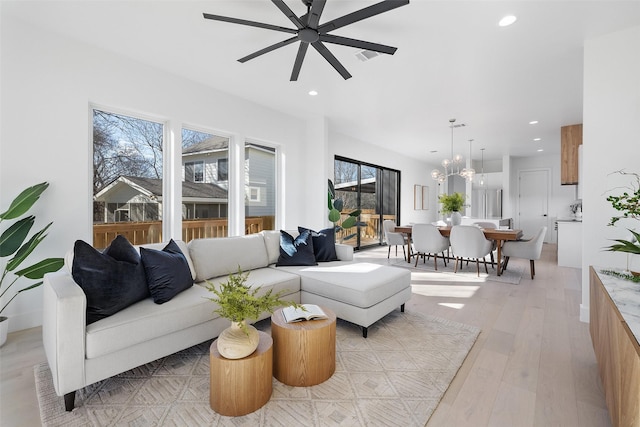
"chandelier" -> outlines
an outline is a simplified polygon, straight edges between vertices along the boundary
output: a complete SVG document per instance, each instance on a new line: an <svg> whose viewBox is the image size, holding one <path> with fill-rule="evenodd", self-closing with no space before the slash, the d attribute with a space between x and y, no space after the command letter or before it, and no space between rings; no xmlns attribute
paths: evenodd
<svg viewBox="0 0 640 427"><path fill-rule="evenodd" d="M469 182L472 181L475 175L475 170L472 168L464 168L460 171L460 166L463 162L463 156L459 154L453 155L453 145L454 139L453 135L455 127L464 127L466 124L455 124L456 119L454 118L449 120L451 131L451 158L442 160L441 164L444 168L444 172L438 169L432 170L431 175L432 178L440 183L444 183L449 176L459 175ZM471 162L471 144L473 140L469 140L469 158Z"/></svg>

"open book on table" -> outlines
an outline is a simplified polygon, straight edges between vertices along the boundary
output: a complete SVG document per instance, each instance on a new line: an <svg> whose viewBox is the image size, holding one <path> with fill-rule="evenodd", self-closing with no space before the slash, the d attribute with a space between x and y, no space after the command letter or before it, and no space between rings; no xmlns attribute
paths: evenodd
<svg viewBox="0 0 640 427"><path fill-rule="evenodd" d="M302 304L301 306L307 310L305 311L300 308L296 308L292 306L289 306L282 309L284 319L287 323L300 322L298 321L308 320L327 319L328 317L320 307L314 304Z"/></svg>

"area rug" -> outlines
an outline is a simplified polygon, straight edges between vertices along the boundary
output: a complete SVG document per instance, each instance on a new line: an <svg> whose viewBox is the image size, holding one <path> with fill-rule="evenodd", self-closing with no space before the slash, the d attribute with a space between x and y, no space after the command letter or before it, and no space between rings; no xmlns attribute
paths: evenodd
<svg viewBox="0 0 640 427"><path fill-rule="evenodd" d="M480 332L479 328L415 312L396 310L369 328L368 338L362 338L361 328L338 319L336 335L337 344L336 371L332 377L322 384L310 387L290 387L273 379L273 393L269 402L256 412L240 417L225 417L214 412L209 405L209 341L84 388L76 393L76 407L71 413L64 410L63 399L55 394L49 369L46 363L34 366L34 371L41 418L44 426L286 426L424 426L462 364ZM258 329L270 332L269 319L256 323Z"/></svg>
<svg viewBox="0 0 640 427"><path fill-rule="evenodd" d="M450 282L457 277L459 281L470 282L484 282L489 281L513 284L519 284L521 280L524 270L523 266L510 261L508 270L503 271L499 277L497 274L494 266L493 270L491 265L487 263L488 273L485 272L484 265L480 264L480 275L478 276L476 264L470 261L467 266L466 261L459 263L458 272L454 274L455 261L448 261L446 267L444 266L441 258L438 259L438 270L434 270L434 265L433 258L427 259L425 264L421 258L415 268L415 258L412 258L412 262L408 263L401 258L393 262L392 266L406 268L418 272L431 272L436 274L435 276L430 276L433 280L437 280L437 274L443 274L447 275L446 281Z"/></svg>

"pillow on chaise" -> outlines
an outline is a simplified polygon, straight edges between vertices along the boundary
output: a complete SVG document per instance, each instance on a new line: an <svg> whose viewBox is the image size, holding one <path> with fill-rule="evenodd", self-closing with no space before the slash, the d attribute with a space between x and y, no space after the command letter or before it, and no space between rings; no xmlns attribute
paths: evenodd
<svg viewBox="0 0 640 427"><path fill-rule="evenodd" d="M187 289L193 285L193 280L186 257L172 238L162 251L141 247L140 252L146 275L148 288L153 299L156 304L162 304L170 300L179 293Z"/></svg>
<svg viewBox="0 0 640 427"><path fill-rule="evenodd" d="M307 230L311 233L313 245L314 254L316 262L324 262L337 261L338 259L335 246L335 229L334 227L321 230L317 232L316 231L299 226L298 228L299 234L306 230Z"/></svg>
<svg viewBox="0 0 640 427"><path fill-rule="evenodd" d="M72 265L72 277L85 293L87 301L86 316L86 323L90 324L96 321L109 316L149 296L149 292L146 281L144 268L139 255L136 250L124 236L118 235L102 253L83 241L79 240L74 243L74 255Z"/></svg>
<svg viewBox="0 0 640 427"><path fill-rule="evenodd" d="M317 264L313 250L313 243L311 234L309 230L304 231L294 239L290 234L283 230L280 230L280 255L276 264L276 266L306 266L317 265Z"/></svg>

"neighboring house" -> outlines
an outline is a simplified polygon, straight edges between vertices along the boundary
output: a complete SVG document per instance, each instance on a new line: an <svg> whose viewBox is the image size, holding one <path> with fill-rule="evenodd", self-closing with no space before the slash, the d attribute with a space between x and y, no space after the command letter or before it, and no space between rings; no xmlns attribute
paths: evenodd
<svg viewBox="0 0 640 427"><path fill-rule="evenodd" d="M228 217L228 139L214 136L184 149L182 167L182 219L224 218ZM130 221L136 222L161 220L162 214L162 180L158 179L127 176L120 176L94 196L94 223L104 223ZM275 155L273 149L249 143L245 149L246 215L257 216L275 216Z"/></svg>

